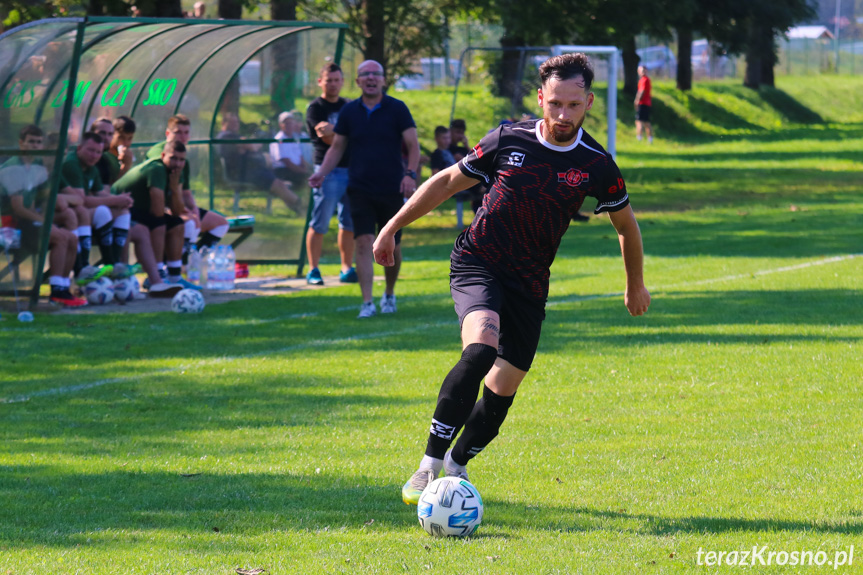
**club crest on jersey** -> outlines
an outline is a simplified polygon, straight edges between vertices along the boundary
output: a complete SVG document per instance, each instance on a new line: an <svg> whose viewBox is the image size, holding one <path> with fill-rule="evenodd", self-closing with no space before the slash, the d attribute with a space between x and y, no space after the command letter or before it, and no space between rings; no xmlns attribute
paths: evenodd
<svg viewBox="0 0 863 575"><path fill-rule="evenodd" d="M571 168L565 172L558 172L558 182L564 182L568 185L574 187L579 185L583 182L589 181L589 174L573 168Z"/></svg>
<svg viewBox="0 0 863 575"><path fill-rule="evenodd" d="M507 162L508 165L514 165L512 166L522 167L525 158L525 154L520 152L511 152Z"/></svg>

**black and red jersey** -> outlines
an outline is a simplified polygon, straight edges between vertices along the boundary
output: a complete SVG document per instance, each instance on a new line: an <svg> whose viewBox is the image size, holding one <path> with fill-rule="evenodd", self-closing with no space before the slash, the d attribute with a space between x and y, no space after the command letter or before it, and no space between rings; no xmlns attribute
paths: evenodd
<svg viewBox="0 0 863 575"><path fill-rule="evenodd" d="M563 235L587 196L597 199L595 213L621 210L629 204L625 183L614 160L597 142L581 128L574 143L563 148L546 142L540 132L541 119L501 126L487 135L458 163L461 173L492 185L471 225L456 241L452 256L455 265L480 265L495 274L511 288L542 301L547 300L550 269Z"/></svg>

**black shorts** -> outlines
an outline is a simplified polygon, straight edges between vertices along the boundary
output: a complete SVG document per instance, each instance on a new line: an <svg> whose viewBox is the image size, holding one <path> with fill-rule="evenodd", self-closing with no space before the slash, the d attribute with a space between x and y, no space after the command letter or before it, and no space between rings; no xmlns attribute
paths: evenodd
<svg viewBox="0 0 863 575"><path fill-rule="evenodd" d="M646 105L640 104L637 109L636 116L636 121L646 122L650 122L651 109L651 105Z"/></svg>
<svg viewBox="0 0 863 575"><path fill-rule="evenodd" d="M38 226L35 222L28 220L18 220L17 226L21 231L21 247L28 252L37 252L40 245L41 237L43 231L43 227L40 223Z"/></svg>
<svg viewBox="0 0 863 575"><path fill-rule="evenodd" d="M353 189L348 186L347 192L349 197L353 224L354 237L369 234L375 235L401 208L404 204L404 197L400 194L387 194L375 195ZM397 245L401 242L401 229L395 234L395 241Z"/></svg>
<svg viewBox="0 0 863 575"><path fill-rule="evenodd" d="M162 225L166 225L166 231L180 225L184 225L184 221L182 218L167 214L164 217L164 223L156 221L157 219L151 212L137 209L132 206L130 213L133 224L141 224L152 230Z"/></svg>
<svg viewBox="0 0 863 575"><path fill-rule="evenodd" d="M498 356L522 371L529 371L538 347L542 323L545 318L545 304L507 287L505 283L483 268L476 266L464 266L453 262L450 275L450 287L460 325L469 313L480 310L492 310L500 315L500 335Z"/></svg>

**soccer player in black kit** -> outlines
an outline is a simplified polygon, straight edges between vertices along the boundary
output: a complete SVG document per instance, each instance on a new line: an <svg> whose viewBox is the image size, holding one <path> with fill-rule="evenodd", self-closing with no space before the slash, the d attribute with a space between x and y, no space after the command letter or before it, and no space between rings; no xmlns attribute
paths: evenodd
<svg viewBox="0 0 863 575"><path fill-rule="evenodd" d="M529 370L537 348L548 294L550 268L562 237L587 195L596 199L595 213L607 212L618 234L626 273L625 305L632 316L645 314L651 300L643 281L643 251L640 231L629 202L625 183L612 157L580 127L595 98L591 91L593 71L585 54L555 56L541 65L538 102L543 111L543 119L503 125L482 139L467 157L428 180L380 232L373 249L377 263L392 266L395 233L460 191L481 181L492 186L470 227L457 238L451 257L451 291L461 326L463 355L442 382L425 452L418 469L402 488L403 501L416 505L422 490L442 472L447 476L467 478L466 464L496 437L519 386ZM478 401L481 380L486 382Z"/></svg>

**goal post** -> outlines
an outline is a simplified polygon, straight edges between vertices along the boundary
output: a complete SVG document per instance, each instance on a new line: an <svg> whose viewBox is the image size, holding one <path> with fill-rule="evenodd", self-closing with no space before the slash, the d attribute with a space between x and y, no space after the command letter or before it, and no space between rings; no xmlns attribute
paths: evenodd
<svg viewBox="0 0 863 575"><path fill-rule="evenodd" d="M607 117L607 140L606 149L613 158L616 154L616 130L617 108L617 86L619 51L618 47L610 46L562 45L556 45L551 47L552 56L557 56L566 53L581 52L588 55L595 54L606 56L608 60L608 81L607 96L608 100L606 105Z"/></svg>

